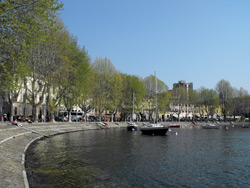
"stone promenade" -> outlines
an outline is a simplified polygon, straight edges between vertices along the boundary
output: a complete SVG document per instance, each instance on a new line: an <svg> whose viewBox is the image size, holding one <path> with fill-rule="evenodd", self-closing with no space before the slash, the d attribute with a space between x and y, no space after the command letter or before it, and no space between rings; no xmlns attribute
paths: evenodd
<svg viewBox="0 0 250 188"><path fill-rule="evenodd" d="M25 161L25 153L30 144L36 140L48 136L70 132L89 130L95 130L100 128L96 126L96 123L57 123L51 124L47 123L29 124L23 123L22 126L16 126L0 123L0 177L0 188L28 188L29 186L27 179L24 165ZM123 123L116 124L115 123L110 123L110 127L123 127L127 124Z"/></svg>

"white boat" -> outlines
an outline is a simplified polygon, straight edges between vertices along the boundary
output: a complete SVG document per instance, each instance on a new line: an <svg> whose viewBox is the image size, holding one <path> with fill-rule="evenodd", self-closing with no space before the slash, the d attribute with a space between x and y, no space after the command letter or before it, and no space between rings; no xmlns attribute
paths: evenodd
<svg viewBox="0 0 250 188"><path fill-rule="evenodd" d="M207 129L219 129L220 126L215 124L209 123L208 124L204 124L203 123L202 128Z"/></svg>
<svg viewBox="0 0 250 188"><path fill-rule="evenodd" d="M99 126L101 128L106 128L106 125L102 122L98 122L96 123L98 127Z"/></svg>
<svg viewBox="0 0 250 188"><path fill-rule="evenodd" d="M138 128L139 127L135 124L137 123L132 122L128 122L127 129L129 131L136 131Z"/></svg>
<svg viewBox="0 0 250 188"><path fill-rule="evenodd" d="M136 124L136 123L133 122L134 108L134 92L133 95L133 110L131 115L131 119L130 117L131 121L129 123L128 121L127 130L130 131L137 131L138 127Z"/></svg>

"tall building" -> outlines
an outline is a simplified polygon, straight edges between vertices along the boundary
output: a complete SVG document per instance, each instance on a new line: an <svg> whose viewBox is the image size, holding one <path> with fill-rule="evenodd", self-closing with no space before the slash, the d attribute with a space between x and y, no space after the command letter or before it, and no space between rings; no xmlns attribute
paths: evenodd
<svg viewBox="0 0 250 188"><path fill-rule="evenodd" d="M173 86L173 91L177 89L178 88L183 88L187 90L193 90L193 83L192 82L188 83L186 83L186 82L182 80L182 81L177 82L179 83L174 83Z"/></svg>

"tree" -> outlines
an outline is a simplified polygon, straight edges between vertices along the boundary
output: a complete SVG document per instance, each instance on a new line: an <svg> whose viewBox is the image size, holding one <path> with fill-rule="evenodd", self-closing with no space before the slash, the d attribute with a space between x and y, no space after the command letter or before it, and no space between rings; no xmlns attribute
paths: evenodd
<svg viewBox="0 0 250 188"><path fill-rule="evenodd" d="M231 107L230 98L231 100L233 96L232 93L233 89L230 83L228 82L223 79L219 81L216 86L215 89L220 100L220 107L221 105L222 112L224 116L224 120L226 120L226 116L229 112L230 114Z"/></svg>
<svg viewBox="0 0 250 188"><path fill-rule="evenodd" d="M85 93L82 93L81 97L79 99L78 105L84 113L84 118L86 122L87 113L91 111L92 110L94 105L93 106L93 101L92 97L94 93L93 87L92 86L94 78L94 76L93 69L90 69L89 72L88 77L87 75L86 82Z"/></svg>
<svg viewBox="0 0 250 188"><path fill-rule="evenodd" d="M213 115L215 112L216 108L220 107L219 106L219 98L217 96L215 91L211 89L207 89L203 87L202 86L199 90L200 99L200 103L203 107L203 108L208 116L209 119L209 115Z"/></svg>
<svg viewBox="0 0 250 188"><path fill-rule="evenodd" d="M108 110L112 111L117 108L119 103L118 101L120 98L121 93L120 95L121 90L119 88L119 82L121 82L117 71L112 63L109 59L105 57L104 59L102 58L96 58L94 62L91 66L94 72L93 73L94 76L92 85L94 92L92 97L93 101L93 106L96 110L97 111L99 116L99 120L101 121L101 115L105 110L107 111ZM114 101L112 101L116 96L115 103L111 104ZM118 92L115 95L114 92ZM117 90L114 89L116 88Z"/></svg>
<svg viewBox="0 0 250 188"><path fill-rule="evenodd" d="M164 116L166 112L167 112L170 99L170 92L166 91L165 92L159 93L157 99L158 97L158 106L159 112L162 112Z"/></svg>
<svg viewBox="0 0 250 188"><path fill-rule="evenodd" d="M90 71L90 60L88 55L84 48L85 47L81 48L77 45L77 38L72 36L69 39L69 45L67 51L65 59L65 66L64 70L65 72L63 75L65 82L60 86L63 92L62 93L63 104L64 104L68 111L69 117L69 121L71 121L71 113L70 113L74 105L80 104L79 103L79 99L81 99L86 90L88 82L88 78Z"/></svg>
<svg viewBox="0 0 250 188"><path fill-rule="evenodd" d="M152 120L153 118L152 116L154 111L156 112L154 113L158 114L158 111L155 111L156 109L156 101L154 100L156 95L156 94L166 92L168 89L167 85L163 82L161 80L157 79L157 92L156 89L156 77L152 75L151 75L147 77L143 80L143 82L145 89L145 94L144 101L146 105L146 109L148 110L149 114L149 119ZM158 105L158 102L157 103Z"/></svg>
<svg viewBox="0 0 250 188"><path fill-rule="evenodd" d="M123 74L122 73L122 78L123 82L122 87L123 85L122 93L122 97L120 105L119 104L122 114L126 116L127 116L130 114L132 114L133 108L133 100L134 102L134 112L137 114L141 111L142 107L142 102L145 92L145 88L144 88L142 80L139 77L131 75ZM131 115L132 116L135 114Z"/></svg>
<svg viewBox="0 0 250 188"><path fill-rule="evenodd" d="M6 0L0 2L0 21L1 25L0 30L0 56L1 84L2 90L4 90L8 95L9 102L11 107L11 120L14 113L13 107L13 103L16 102L20 89L26 81L22 80L27 76L30 69L29 65L27 64L28 60L32 54L29 52L33 52L34 47L38 45L39 41L45 38L44 32L49 25L53 22L53 16L56 12L62 8L62 4L55 0L46 1L40 0L32 0L28 1L20 0L12 1L14 0Z"/></svg>
<svg viewBox="0 0 250 188"><path fill-rule="evenodd" d="M197 113L197 110L196 110L199 105L198 104L198 95L196 91L194 90L188 90L188 101L190 110L192 114L193 119L195 117L195 113Z"/></svg>

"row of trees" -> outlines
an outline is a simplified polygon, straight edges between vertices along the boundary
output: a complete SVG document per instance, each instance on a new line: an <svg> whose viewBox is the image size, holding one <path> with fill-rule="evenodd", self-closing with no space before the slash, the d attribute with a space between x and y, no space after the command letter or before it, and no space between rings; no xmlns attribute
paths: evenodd
<svg viewBox="0 0 250 188"><path fill-rule="evenodd" d="M22 0L6 0L0 2L0 20L1 24L0 31L0 69L1 93L9 103L11 107L11 118L14 113L13 105L21 95L24 104L28 104L32 106L32 113L36 121L38 116L37 111L38 106L44 102L44 96L47 95L46 101L49 105L52 116L58 105L62 103L69 108L76 103L77 96L84 93L84 88L87 82L86 78L89 72L89 58L87 53L84 48L79 47L77 43L77 39L69 33L57 16L57 12L62 9L63 4L56 0L32 0L28 1Z"/></svg>
<svg viewBox="0 0 250 188"><path fill-rule="evenodd" d="M240 101L239 100L243 98L246 99L248 95L248 91L241 87L239 90L231 85L228 81L222 79L216 84L215 89L209 89L201 86L198 90L187 90L184 88L177 88L175 92L174 90L171 99L173 103L181 103L185 105L190 105L190 109L189 112L193 112L196 111L201 117L205 114L211 115L218 114L223 114L225 120L226 115L242 115L238 113L242 107L249 104L242 104L244 106L240 106L240 104L237 104L236 100ZM249 101L245 100L245 103Z"/></svg>
<svg viewBox="0 0 250 188"><path fill-rule="evenodd" d="M150 112L153 107L150 103L153 88L152 83L149 83L148 93L145 95L145 88L141 79L135 76L128 75L119 73L112 64L110 60L106 58L97 58L91 65L89 56L84 47L79 47L77 43L77 39L69 33L57 16L57 12L63 8L63 4L56 0L32 0L28 1L22 0L6 0L0 2L0 20L1 24L0 31L1 40L0 53L0 86L2 96L8 101L11 107L11 118L14 114L13 104L21 97L24 105L28 104L32 106L32 114L36 122L38 118L37 108L45 101L48 105L53 119L54 112L58 109L58 106L63 105L70 111L76 105L80 106L85 112L94 107L100 115L105 111L114 114L121 110L124 113L131 113L132 96L135 96L135 108L138 112L144 99L148 102ZM163 87L168 88L163 82L159 82ZM148 77L147 82L154 77Z"/></svg>
<svg viewBox="0 0 250 188"><path fill-rule="evenodd" d="M11 117L14 113L13 104L21 97L24 105L28 104L32 106L32 114L36 122L38 118L37 108L45 101L49 107L52 119L59 106L64 105L68 111L72 110L73 106L78 105L85 113L94 108L97 111L100 118L102 113L110 113L114 115L119 112L125 115L131 114L134 100L135 113L140 114L138 113L149 112L149 118L152 119L155 111L155 95L157 92L158 98L158 109L161 113L165 113L170 110L169 106L172 93L168 90L168 86L162 81L158 79L156 88L155 76L151 75L143 79L136 76L124 74L116 70L111 61L107 58L96 58L92 64L88 54L84 47L80 47L77 42L77 38L69 33L60 19L58 19L57 12L63 8L63 4L56 0L31 0L27 1L23 0L5 0L0 2L0 20L1 24L0 31L0 89L1 93L9 103L11 107ZM196 91L191 91L181 90L177 91L176 102L184 102L198 106L203 106L207 114L213 113L220 106L224 113L229 113L230 105L229 99L235 97L248 95L247 91L243 89L238 90L231 87L230 83L222 79L216 86L215 90L207 89L203 87Z"/></svg>
<svg viewBox="0 0 250 188"><path fill-rule="evenodd" d="M149 112L151 118L156 105L154 100L156 91L155 80L155 76L151 75L143 79L136 76L124 74L117 71L111 62L108 58L97 58L91 65L91 74L89 77L89 82L90 86L86 93L85 100L81 100L78 105L86 112L87 110L96 109L100 118L102 113L109 113L115 116L117 112L121 113L125 116L131 116L134 106L135 113L139 114L143 112L143 110ZM165 109L169 102L168 89L167 85L158 79L158 91L159 95L158 104L161 110Z"/></svg>

